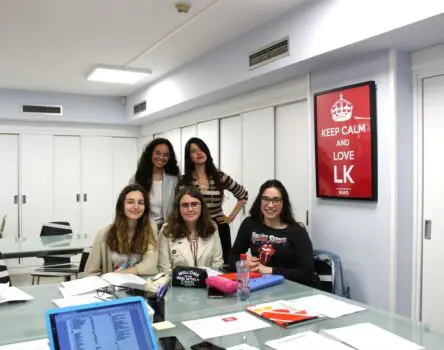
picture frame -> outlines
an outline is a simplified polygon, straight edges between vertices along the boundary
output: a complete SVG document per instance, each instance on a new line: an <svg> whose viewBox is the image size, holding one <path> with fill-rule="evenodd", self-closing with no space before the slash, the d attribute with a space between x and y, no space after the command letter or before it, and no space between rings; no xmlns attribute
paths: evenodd
<svg viewBox="0 0 444 350"><path fill-rule="evenodd" d="M377 201L378 196L377 165L377 120L376 85L374 81L368 81L350 85L344 86L314 94L314 116L316 179L316 196L322 198Z"/></svg>

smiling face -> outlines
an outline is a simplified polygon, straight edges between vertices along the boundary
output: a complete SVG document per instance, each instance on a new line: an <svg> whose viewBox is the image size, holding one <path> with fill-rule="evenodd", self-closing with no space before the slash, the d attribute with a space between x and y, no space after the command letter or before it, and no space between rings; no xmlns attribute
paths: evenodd
<svg viewBox="0 0 444 350"><path fill-rule="evenodd" d="M190 146L190 157L192 162L196 165L200 165L205 164L207 160L207 156L203 150L197 145L194 143L193 142Z"/></svg>
<svg viewBox="0 0 444 350"><path fill-rule="evenodd" d="M128 220L137 220L143 216L145 210L145 206L143 194L139 191L133 191L126 194L124 204L124 212Z"/></svg>
<svg viewBox="0 0 444 350"><path fill-rule="evenodd" d="M265 219L272 220L279 218L282 211L282 194L277 188L271 187L265 190L262 194L261 199L261 211Z"/></svg>
<svg viewBox="0 0 444 350"><path fill-rule="evenodd" d="M186 194L181 197L179 204L181 216L185 222L186 223L196 223L199 218L201 214L201 204L200 200L191 196L187 194Z"/></svg>
<svg viewBox="0 0 444 350"><path fill-rule="evenodd" d="M155 146L155 147L152 154L152 161L153 165L157 168L162 168L167 164L169 159L170 153L169 147L165 144L159 144Z"/></svg>

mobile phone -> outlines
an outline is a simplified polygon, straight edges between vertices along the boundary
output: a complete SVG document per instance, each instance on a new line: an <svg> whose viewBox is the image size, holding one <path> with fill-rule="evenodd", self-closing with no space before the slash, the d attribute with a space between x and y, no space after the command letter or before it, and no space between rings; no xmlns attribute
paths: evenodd
<svg viewBox="0 0 444 350"><path fill-rule="evenodd" d="M225 348L220 347L211 343L207 341L206 341L199 343L192 346L191 347L192 350L225 350Z"/></svg>
<svg viewBox="0 0 444 350"><path fill-rule="evenodd" d="M177 337L173 336L168 336L170 337L163 337L159 338L159 342L160 350L185 350L185 348L180 342Z"/></svg>
<svg viewBox="0 0 444 350"><path fill-rule="evenodd" d="M212 287L208 287L208 298L223 298L225 295L225 293L216 288Z"/></svg>

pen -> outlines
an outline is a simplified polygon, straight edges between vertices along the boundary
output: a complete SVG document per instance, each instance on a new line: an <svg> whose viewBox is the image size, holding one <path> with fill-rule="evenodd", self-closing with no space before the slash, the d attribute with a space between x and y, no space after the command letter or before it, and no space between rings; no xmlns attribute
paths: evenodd
<svg viewBox="0 0 444 350"><path fill-rule="evenodd" d="M159 299L162 292L165 287L163 286L161 286L158 290L156 294L156 298Z"/></svg>

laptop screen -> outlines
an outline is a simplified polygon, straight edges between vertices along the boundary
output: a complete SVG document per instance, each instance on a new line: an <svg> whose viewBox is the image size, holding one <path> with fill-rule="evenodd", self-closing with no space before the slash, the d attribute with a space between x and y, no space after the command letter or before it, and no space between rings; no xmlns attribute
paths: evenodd
<svg viewBox="0 0 444 350"><path fill-rule="evenodd" d="M136 301L123 304L119 304L103 306L81 310L74 310L70 312L55 313L50 315L50 323L53 336L55 349L84 350L93 349L104 349L108 350L119 349L152 350L156 348L153 342L146 319L141 302Z"/></svg>

